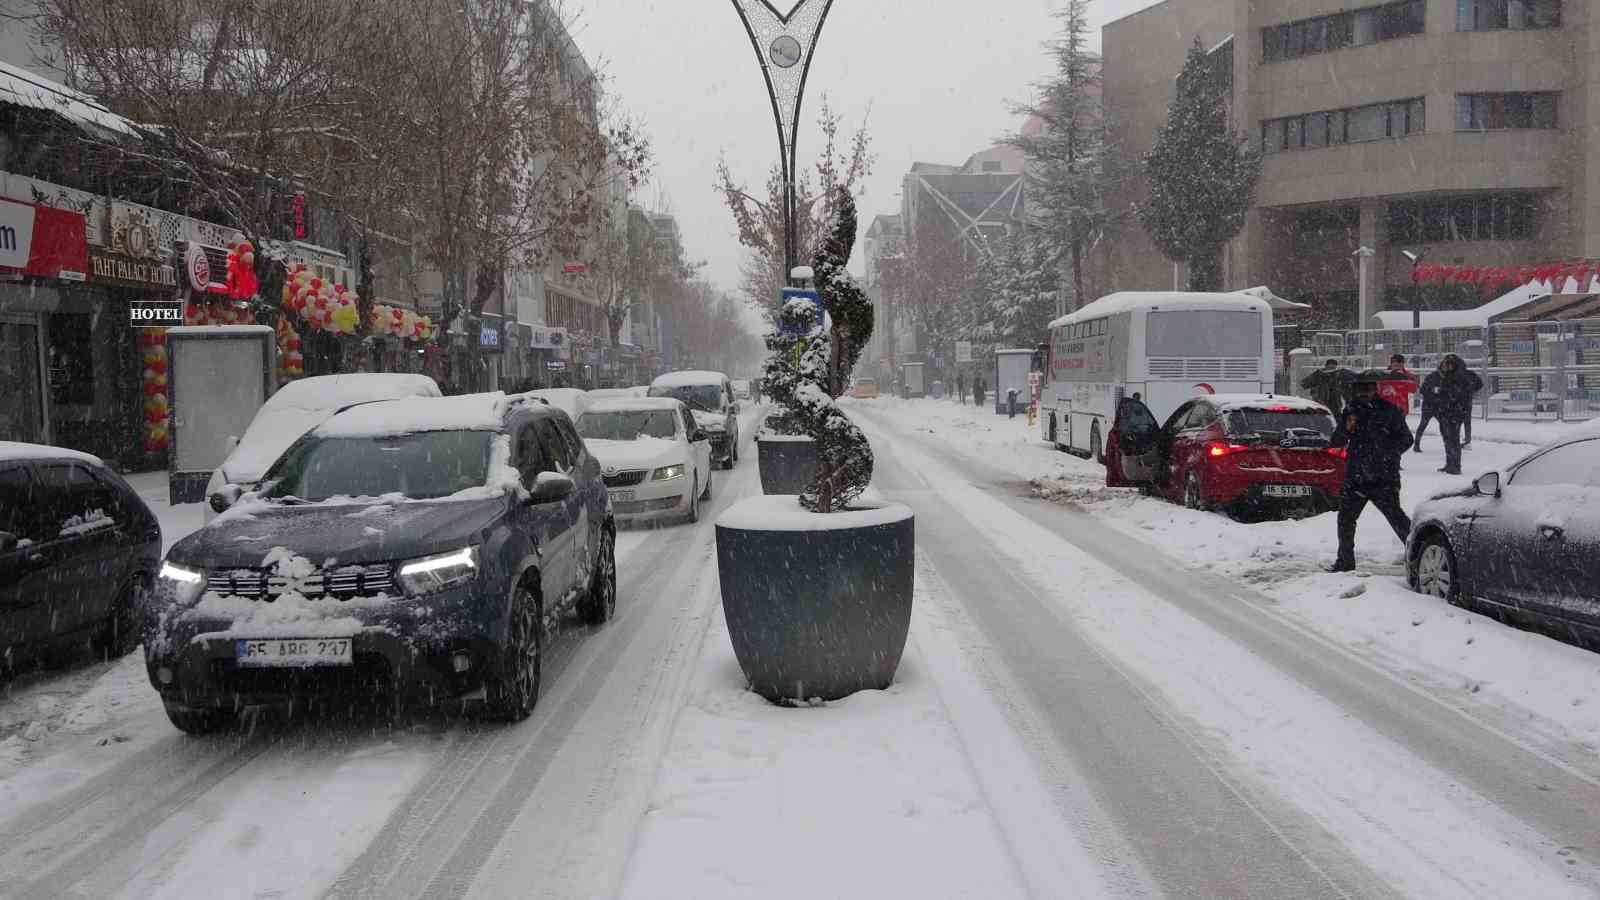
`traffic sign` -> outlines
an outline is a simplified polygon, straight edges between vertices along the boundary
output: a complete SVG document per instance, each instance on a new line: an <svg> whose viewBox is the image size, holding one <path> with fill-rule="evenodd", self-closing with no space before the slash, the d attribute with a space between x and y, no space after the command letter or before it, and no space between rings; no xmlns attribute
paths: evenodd
<svg viewBox="0 0 1600 900"><path fill-rule="evenodd" d="M972 354L972 343L969 341L955 341L955 359L956 363L970 363L973 361Z"/></svg>

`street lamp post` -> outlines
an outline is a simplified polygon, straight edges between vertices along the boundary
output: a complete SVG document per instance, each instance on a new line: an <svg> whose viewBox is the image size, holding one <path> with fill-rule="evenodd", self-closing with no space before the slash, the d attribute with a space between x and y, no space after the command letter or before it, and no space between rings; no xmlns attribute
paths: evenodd
<svg viewBox="0 0 1600 900"><path fill-rule="evenodd" d="M1410 261L1412 269L1411 278L1414 288L1411 299L1413 325L1413 329L1420 329L1421 320L1420 319L1422 292L1424 288L1417 276L1418 267L1423 263L1427 253L1427 248L1422 248L1416 251L1402 250L1402 254Z"/></svg>
<svg viewBox="0 0 1600 900"><path fill-rule="evenodd" d="M795 185L797 174L795 148L804 89L817 40L833 0L797 0L787 13L780 13L770 0L732 0L758 59L768 92L778 136L784 196L785 259L784 276L793 283L792 271L798 263L797 199Z"/></svg>

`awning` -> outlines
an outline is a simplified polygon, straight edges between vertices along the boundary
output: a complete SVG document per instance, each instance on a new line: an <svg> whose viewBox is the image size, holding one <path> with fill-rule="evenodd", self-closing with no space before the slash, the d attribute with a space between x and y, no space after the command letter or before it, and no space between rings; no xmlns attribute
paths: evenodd
<svg viewBox="0 0 1600 900"><path fill-rule="evenodd" d="M89 267L85 217L80 213L0 198L0 270L30 276L84 282Z"/></svg>
<svg viewBox="0 0 1600 900"><path fill-rule="evenodd" d="M44 110L57 114L83 129L106 136L140 137L140 133L131 121L113 113L92 97L24 69L0 61L0 102Z"/></svg>
<svg viewBox="0 0 1600 900"><path fill-rule="evenodd" d="M1258 298L1265 301L1274 309L1309 309L1311 305L1290 301L1276 295L1266 286L1258 286L1235 292Z"/></svg>

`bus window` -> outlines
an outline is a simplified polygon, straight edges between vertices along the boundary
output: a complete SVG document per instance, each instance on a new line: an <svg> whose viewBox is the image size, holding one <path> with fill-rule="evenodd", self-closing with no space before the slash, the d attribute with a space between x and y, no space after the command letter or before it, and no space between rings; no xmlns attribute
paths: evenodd
<svg viewBox="0 0 1600 900"><path fill-rule="evenodd" d="M1262 322L1259 314L1252 311L1200 310L1151 310L1146 317L1146 354L1151 357L1260 358L1262 350Z"/></svg>

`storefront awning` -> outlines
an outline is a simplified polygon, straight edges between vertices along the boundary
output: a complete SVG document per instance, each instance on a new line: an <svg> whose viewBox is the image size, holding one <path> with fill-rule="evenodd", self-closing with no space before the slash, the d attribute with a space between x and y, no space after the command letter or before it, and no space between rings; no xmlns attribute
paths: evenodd
<svg viewBox="0 0 1600 900"><path fill-rule="evenodd" d="M17 273L28 276L83 282L89 269L85 218L81 213L0 198L0 272Z"/></svg>
<svg viewBox="0 0 1600 900"><path fill-rule="evenodd" d="M84 130L101 135L139 137L140 133L131 121L111 112L93 98L30 71L0 61L0 102L49 111L61 116Z"/></svg>

